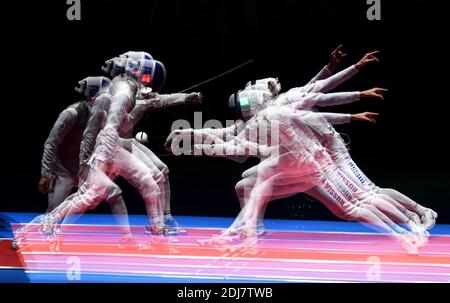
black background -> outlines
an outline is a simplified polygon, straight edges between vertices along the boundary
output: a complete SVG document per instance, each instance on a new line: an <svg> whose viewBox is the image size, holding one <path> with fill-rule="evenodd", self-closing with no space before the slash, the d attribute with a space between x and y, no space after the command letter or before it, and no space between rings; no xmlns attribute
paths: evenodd
<svg viewBox="0 0 450 303"><path fill-rule="evenodd" d="M448 12L443 6L444 1L382 1L382 21L368 21L366 17L367 4L365 0L353 1L314 0L309 1L213 0L157 1L153 0L93 1L82 0L81 21L68 21L66 17L67 3L62 1L18 1L3 8L3 13L10 17L3 27L3 65L8 69L3 73L2 128L2 151L1 198L0 211L45 211L47 198L37 192L43 144L57 116L64 108L79 98L72 90L77 81L87 76L102 75L100 67L105 60L128 50L145 50L166 64L169 78L161 93L176 92L251 59L254 63L227 76L198 88L205 96L204 105L194 107L183 107L152 113L143 129L150 135L150 147L171 168L172 212L179 215L214 216L236 216L238 205L233 188L243 170L258 162L254 160L242 165L223 159L168 156L162 145L174 119L185 119L193 123L193 111L202 111L204 120L215 118L223 122L229 117L227 106L228 96L250 80L270 76L278 76L284 88L303 85L327 63L329 54L339 43L343 43L348 56L339 68L353 64L367 51L380 49L382 62L368 67L338 90L344 91L359 90L380 86L390 90L385 102L368 101L326 110L345 112L374 111L382 113L376 125L354 123L337 129L351 137L351 155L369 177L380 186L396 188L422 204L434 208L439 214L439 223L450 223L449 154L446 144L450 138L447 108L449 71L448 32ZM279 218L300 218L312 220L337 219L320 204L299 195L270 204L266 217ZM131 213L144 213L144 206L136 191L123 180L118 180ZM102 203L94 212L109 212L108 207Z"/></svg>

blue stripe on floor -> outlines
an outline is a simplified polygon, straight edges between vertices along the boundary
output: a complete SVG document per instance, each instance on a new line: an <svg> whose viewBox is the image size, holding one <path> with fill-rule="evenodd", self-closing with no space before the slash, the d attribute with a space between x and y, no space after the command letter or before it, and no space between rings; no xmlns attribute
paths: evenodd
<svg viewBox="0 0 450 303"><path fill-rule="evenodd" d="M377 233L377 232L357 222L331 221L295 220L264 219L266 230L285 231L295 231L328 232L352 232ZM176 216L177 221L182 227L189 228L226 228L230 226L234 218L206 217L182 216ZM105 225L115 225L115 221L112 215L106 214L85 214L75 223L80 224ZM9 218L10 222L19 222L24 223L30 221L39 214L33 213L0 213L0 217ZM432 235L450 235L450 225L435 225L431 231ZM130 225L144 225L146 221L146 216L142 215L129 215Z"/></svg>
<svg viewBox="0 0 450 303"><path fill-rule="evenodd" d="M253 283L280 283L280 280L236 279L222 279L202 278L180 277L181 278L151 276L123 275L91 274L82 273L79 277L79 280L69 280L66 273L28 273L28 276L31 283L187 283Z"/></svg>

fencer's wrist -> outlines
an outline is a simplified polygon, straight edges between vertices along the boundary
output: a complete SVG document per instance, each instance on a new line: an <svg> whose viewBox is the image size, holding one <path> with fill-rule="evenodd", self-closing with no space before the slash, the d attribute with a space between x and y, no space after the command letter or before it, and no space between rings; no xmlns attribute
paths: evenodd
<svg viewBox="0 0 450 303"><path fill-rule="evenodd" d="M191 104L201 104L202 100L202 96L201 93L193 93L189 94L186 101Z"/></svg>
<svg viewBox="0 0 450 303"><path fill-rule="evenodd" d="M337 63L332 63L331 61L324 67L327 69L332 73L334 72L337 67Z"/></svg>
<svg viewBox="0 0 450 303"><path fill-rule="evenodd" d="M342 114L342 118L341 122L343 122L340 124L347 124L351 122L352 120L352 114Z"/></svg>
<svg viewBox="0 0 450 303"><path fill-rule="evenodd" d="M373 89L368 90L362 91L361 91L359 95L360 95L360 99L367 98L367 99L372 98L374 98L375 97L373 91Z"/></svg>
<svg viewBox="0 0 450 303"><path fill-rule="evenodd" d="M365 65L363 62L360 61L358 62L355 64L354 63L354 68L358 71L362 69Z"/></svg>
<svg viewBox="0 0 450 303"><path fill-rule="evenodd" d="M351 121L365 121L367 120L363 118L363 113L357 113L355 114L351 114Z"/></svg>
<svg viewBox="0 0 450 303"><path fill-rule="evenodd" d="M203 94L201 92L197 92L199 93L196 93L197 97L197 104L202 104L203 100Z"/></svg>
<svg viewBox="0 0 450 303"><path fill-rule="evenodd" d="M187 96L186 101L186 103L191 104L195 104L197 101L197 94L195 93L191 93Z"/></svg>
<svg viewBox="0 0 450 303"><path fill-rule="evenodd" d="M351 119L349 120L354 121L363 121L363 119L361 119L360 114L351 114Z"/></svg>

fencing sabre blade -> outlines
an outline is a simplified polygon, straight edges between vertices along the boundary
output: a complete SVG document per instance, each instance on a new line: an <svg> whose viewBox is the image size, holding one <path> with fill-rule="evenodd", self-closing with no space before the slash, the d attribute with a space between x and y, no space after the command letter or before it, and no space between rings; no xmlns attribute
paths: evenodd
<svg viewBox="0 0 450 303"><path fill-rule="evenodd" d="M206 80L197 84L187 88L179 92L179 93L183 93L192 89L203 85L217 79L235 71L245 66L254 62L253 58L243 63L224 72L220 74Z"/></svg>

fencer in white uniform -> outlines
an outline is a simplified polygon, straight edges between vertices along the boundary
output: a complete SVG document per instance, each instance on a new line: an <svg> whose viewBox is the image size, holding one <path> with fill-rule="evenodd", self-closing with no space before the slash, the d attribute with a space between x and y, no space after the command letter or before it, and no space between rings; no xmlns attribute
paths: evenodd
<svg viewBox="0 0 450 303"><path fill-rule="evenodd" d="M74 88L77 92L84 96L85 100L73 104L61 112L53 126L48 137L45 142L41 166L41 177L39 183L39 191L43 193L48 193L48 211L51 211L69 196L73 188L78 186L79 157L80 149L80 145L83 133L87 125L92 110L96 108L99 104L95 102L96 96L109 89L110 81L107 77L88 77L78 82L78 87Z"/></svg>
<svg viewBox="0 0 450 303"><path fill-rule="evenodd" d="M336 163L346 174L355 183L372 193L383 197L417 223L421 222L426 229L430 229L435 223L438 214L432 210L421 205L396 190L388 188L380 188L370 181L352 159L345 144L338 133L334 129L331 124L341 124L350 122L350 115L335 114L334 122L323 125L320 130L324 137L324 146L328 149ZM353 76L360 70L369 63L379 61L375 56L376 52L372 52L367 54L357 63L333 76L329 69L325 68L312 80L306 85L302 87L294 88L276 98L272 103L279 105L289 105L296 109L305 110L310 110L315 106L322 107L350 103L360 100L358 94L349 95L345 97L340 93L323 94L335 88ZM267 84L274 81L270 79L265 79L259 80L259 85L247 86L251 89L263 89L268 90L272 86ZM362 93L367 97L373 96L382 99L383 89L375 88ZM373 118L373 114L369 115L369 120Z"/></svg>
<svg viewBox="0 0 450 303"><path fill-rule="evenodd" d="M153 152L138 140L134 139L130 139L125 145L128 146L129 151L145 163L154 173L155 179L161 190L161 203L164 208L164 223L167 228L170 235L176 235L180 229L178 224L171 214L171 202L169 176L169 169L166 164L159 159ZM201 93L178 93L170 94L138 93L138 99L134 108L130 113L126 123L123 124L120 133L124 138L129 137L133 129L148 111L154 111L160 109L181 105L189 105L200 104L203 98ZM144 230L148 233L152 233L151 224L147 223ZM151 95L154 98L148 99Z"/></svg>
<svg viewBox="0 0 450 303"><path fill-rule="evenodd" d="M377 90L371 90L363 92L337 93L324 93L337 86L355 74L357 70L369 63L375 61L373 53L369 53L355 65L341 72L334 76L330 77L340 60L330 60L330 63L321 70L308 84L303 87L292 89L282 95L278 95L281 89L278 79L270 78L249 82L246 86L246 90L265 95L261 100L265 99L270 101L271 104L281 105L301 102L311 104L309 108L318 103L322 105L334 105L348 103L359 100L360 96L369 97L376 96ZM202 142L204 136L208 134L215 136L227 137L233 134L238 127L235 125L223 130L213 130L209 129L201 130L184 130L188 134L191 132L195 135L193 140ZM236 190L242 206L242 193L248 180L245 179L237 184ZM333 114L329 113L327 118L337 120L340 114ZM245 106L244 101L249 97L244 97L245 91L239 94L242 96L240 105ZM261 110L268 104L261 104ZM331 55L337 53L339 55L339 48ZM241 161L246 159L241 157L238 159ZM345 119L351 116L346 114ZM251 110L256 112L256 107ZM195 137L200 135L200 140ZM261 224L257 228L262 229ZM227 155L228 158L235 157ZM342 52L340 57L343 58Z"/></svg>
<svg viewBox="0 0 450 303"><path fill-rule="evenodd" d="M125 66L125 73L117 75L113 80L111 87L112 100L105 124L96 139L96 143L93 154L90 158L90 167L88 177L76 196L59 207L50 215L58 217L64 216L68 213L77 212L83 209L94 207L104 199L119 194L120 190L111 180L120 175L136 187L144 200L149 218L153 223L152 228L160 230L164 228L162 220L162 206L160 202L160 189L154 178L153 173L146 164L124 147L125 140L120 137L121 128L127 123L128 115L133 109L135 105L135 99L140 85L148 85L162 75L165 77L165 68L159 61L146 59L135 60L123 57L114 59L114 66L118 67Z"/></svg>
<svg viewBox="0 0 450 303"><path fill-rule="evenodd" d="M245 87L249 90L263 90L271 92L275 98L271 104L284 105L289 105L296 109L311 110L313 106L330 106L354 102L359 100L361 95L365 97L376 97L382 99L383 90L377 88L360 93L332 93L324 94L350 78L368 63L378 61L375 56L376 52L367 54L356 64L333 76L332 69L326 67L305 86L292 89L285 93L278 96L280 89L279 82L274 77L250 82ZM430 228L434 223L437 214L432 210L422 206L394 190L390 189L382 190L375 186L362 172L352 160L345 144L331 124L338 124L349 123L351 118L362 118L367 121L373 121L375 113L367 113L356 115L327 113L327 118L321 127L315 123L316 129L322 136L322 142L329 152L340 169L354 182L368 192L390 202L416 223L423 223L425 228ZM236 190L242 205L242 193L249 180L244 180L237 184ZM248 177L248 171L244 175ZM313 112L309 116L314 116Z"/></svg>
<svg viewBox="0 0 450 303"><path fill-rule="evenodd" d="M246 124L247 133L252 133L251 128L258 127L261 122L276 121L280 122L280 141L275 154L264 158L256 167L256 180L253 184L244 207L234 224L225 234L237 231L252 236L256 236L256 223L266 203L276 198L289 196L301 192L312 194L336 215L346 220L368 223L370 227L385 232L401 242L409 250L415 249L420 240L408 231L394 223L389 217L394 217L399 220L402 215L396 208L384 201L367 194L360 190L340 171L312 131L309 125L305 124L300 112L288 107L271 106L259 112L257 118ZM225 142L222 146L218 144L200 147L204 149L209 147L208 154L214 153L228 147L230 151L240 146L249 139L243 135L236 141ZM250 146L246 142L245 146Z"/></svg>
<svg viewBox="0 0 450 303"><path fill-rule="evenodd" d="M403 215L389 203L378 197L374 197L361 190L346 177L335 165L331 157L327 157L325 162L318 163L325 172L325 176L322 183L324 189L334 188L329 183L330 180L338 185L333 191L332 199L332 205L327 205L334 213L343 218L352 220L367 221L374 223L378 226L383 226L384 229L394 235L398 235L397 231L404 233L406 232L395 224L384 214L387 213L390 217L394 217L402 223L407 223L408 218ZM340 104L349 102L359 99L360 93L340 93L328 94L327 96L319 95L313 91L313 98L320 101L334 102L334 104ZM331 87L344 78L345 72L340 74L332 81L318 83L314 83L315 88ZM322 189L316 196L324 200L331 194ZM376 96L382 91L369 90L367 96ZM242 100L242 105L246 106L251 98L247 95ZM270 194L262 194L268 197L272 197L273 184L265 189L272 193ZM339 115L333 114L329 114L329 119L339 120ZM344 207L335 201L347 201L347 206ZM261 110L265 104L259 104L260 107L253 114ZM288 189L288 183L284 181L283 188ZM284 179L291 179L298 183L298 179L289 177ZM336 196L338 192L344 193L343 197ZM278 192L277 195L284 196L289 193L282 193ZM370 201L369 206L364 200ZM293 191L300 192L298 188ZM390 227L395 225L395 230ZM310 116L313 113L305 113ZM282 110L279 112L284 112L287 110ZM338 207L333 207L336 203ZM318 187L316 185L310 188ZM257 91L253 92L257 95ZM214 148L218 148L217 144ZM314 195L314 192L309 193ZM259 204L264 205L265 203Z"/></svg>
<svg viewBox="0 0 450 303"><path fill-rule="evenodd" d="M86 146L81 143L86 141L86 134L91 133L93 128L98 127L97 122L104 114L105 109L109 107L110 100L109 96L110 80L105 77L87 77L79 82L75 90L86 97L87 101L83 101L70 106L60 114L52 129L48 138L45 143L39 186L41 192L49 191L49 206L47 212L51 211L61 204L70 194L73 189L80 186L85 180L81 168L85 163L84 159L87 155ZM128 214L126 206L120 194L107 200L107 201L117 222L121 235L119 246L125 245L131 237L131 231L128 221ZM14 250L25 239L27 227L16 231L16 236L12 246ZM60 225L65 226L76 221L77 216L66 216ZM47 216L38 216L29 223L28 227L44 222ZM58 242L53 242L51 249L57 249Z"/></svg>
<svg viewBox="0 0 450 303"><path fill-rule="evenodd" d="M190 105L201 104L203 97L199 92L187 93L159 94L156 92L161 88L165 81L165 77L156 77L152 76L153 80L150 88L141 86L136 96L137 100L133 109L128 115L120 129L119 134L122 138L131 138L134 128L148 111L153 111L185 104ZM177 234L180 229L178 224L171 214L171 205L169 175L169 169L155 154L140 141L139 136L135 139L125 140L123 146L142 161L153 171L155 179L160 188L161 194L161 203L164 208L164 223L167 228L167 232L171 235ZM151 55L145 52L136 52L130 51L119 56L121 57L135 60L151 58ZM117 71L118 67L113 64L114 60L108 60L103 70L113 76ZM148 234L156 231L151 228L152 223L148 221L144 229ZM161 69L156 69L156 75L166 71Z"/></svg>
<svg viewBox="0 0 450 303"><path fill-rule="evenodd" d="M101 201L113 199L121 194L121 190L112 180L117 176L121 176L134 185L144 199L149 219L153 222L152 228L162 231L165 227L162 221L162 207L160 203L160 192L159 187L153 177L152 171L140 160L123 147L124 139L119 136L120 128L135 105L135 98L140 85L148 85L155 81L160 80L161 76L165 76L165 69L161 62L147 59L135 60L119 57L114 60L115 71L121 72L125 66L125 73L117 75L112 81L110 95L105 94L101 96L111 99L110 106L104 126L98 135L93 153L88 162L89 168L86 180L80 187L76 193L67 199L52 211L42 216L41 223L42 232L54 235L58 230L58 222L67 215L75 213L82 213L88 209L95 208Z"/></svg>

